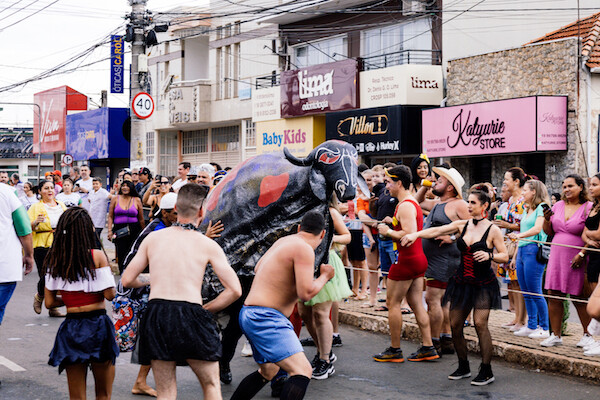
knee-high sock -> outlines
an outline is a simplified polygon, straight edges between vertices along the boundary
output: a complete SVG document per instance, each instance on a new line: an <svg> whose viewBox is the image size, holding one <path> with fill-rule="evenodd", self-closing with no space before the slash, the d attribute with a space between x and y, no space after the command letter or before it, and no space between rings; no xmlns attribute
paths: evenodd
<svg viewBox="0 0 600 400"><path fill-rule="evenodd" d="M242 380L234 393L231 398L231 400L248 400L253 398L269 381L264 378L257 370L255 372L247 376Z"/></svg>
<svg viewBox="0 0 600 400"><path fill-rule="evenodd" d="M280 399L287 400L299 400L303 399L307 388L311 378L301 375L295 375L288 378L282 390L281 394Z"/></svg>

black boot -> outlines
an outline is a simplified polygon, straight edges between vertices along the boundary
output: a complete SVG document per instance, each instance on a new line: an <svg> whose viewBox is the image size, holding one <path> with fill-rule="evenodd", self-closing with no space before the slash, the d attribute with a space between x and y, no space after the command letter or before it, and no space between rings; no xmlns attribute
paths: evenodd
<svg viewBox="0 0 600 400"><path fill-rule="evenodd" d="M435 347L436 351L440 357L441 358L443 353L442 350L443 350L442 347L441 341L438 337L438 339L432 339L433 346Z"/></svg>
<svg viewBox="0 0 600 400"><path fill-rule="evenodd" d="M448 379L453 380L459 380L461 379L470 377L471 375L469 363L467 359L461 360L463 359L459 359L459 364L458 369L448 376Z"/></svg>
<svg viewBox="0 0 600 400"><path fill-rule="evenodd" d="M443 354L454 354L455 352L452 337L446 336L442 336L440 339L442 351Z"/></svg>
<svg viewBox="0 0 600 400"><path fill-rule="evenodd" d="M479 372L476 378L471 381L471 385L482 386L487 385L493 382L495 379L492 372L491 364L483 364L483 362L480 366Z"/></svg>

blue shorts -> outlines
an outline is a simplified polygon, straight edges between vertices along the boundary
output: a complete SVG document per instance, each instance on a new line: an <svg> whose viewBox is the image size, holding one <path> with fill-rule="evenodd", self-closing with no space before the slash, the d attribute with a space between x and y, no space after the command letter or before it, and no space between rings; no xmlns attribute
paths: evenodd
<svg viewBox="0 0 600 400"><path fill-rule="evenodd" d="M248 306L244 305L239 315L239 325L252 346L254 360L259 364L272 363L276 363L285 359L297 353L304 352L300 342L293 329L292 323L279 311L271 308L256 306Z"/></svg>

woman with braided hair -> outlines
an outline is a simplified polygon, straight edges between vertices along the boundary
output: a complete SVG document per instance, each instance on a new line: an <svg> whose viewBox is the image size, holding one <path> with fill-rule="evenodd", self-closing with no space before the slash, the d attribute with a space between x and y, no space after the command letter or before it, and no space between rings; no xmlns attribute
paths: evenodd
<svg viewBox="0 0 600 400"><path fill-rule="evenodd" d="M49 308L65 305L67 309L67 317L59 328L49 360L50 365L59 367L59 374L66 368L70 398L85 398L87 367L91 367L96 386L95 390L97 399L110 399L115 373L115 360L119 353L116 341L114 325L106 314L105 300L112 300L115 295L115 282L105 252L94 249L96 242L94 226L89 214L82 207L72 207L64 212L58 222L53 244L43 264L46 271L45 304Z"/></svg>

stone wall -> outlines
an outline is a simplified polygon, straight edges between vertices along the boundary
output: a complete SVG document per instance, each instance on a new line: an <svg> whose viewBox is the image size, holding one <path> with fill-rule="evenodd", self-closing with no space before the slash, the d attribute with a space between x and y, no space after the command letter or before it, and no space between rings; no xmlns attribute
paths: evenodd
<svg viewBox="0 0 600 400"><path fill-rule="evenodd" d="M578 46L576 37L563 40L512 49L449 61L447 79L447 106L539 95L568 95L568 151L547 153L545 157L545 180L548 188L555 191L560 188L562 177L574 172L587 176L582 145L585 146L586 132L578 132L576 112L580 98L578 93L577 56ZM501 185L503 175L507 168L514 166L523 166L526 155L492 155L492 184ZM468 187L472 184L470 174L472 162L470 158L452 157L449 162L463 173Z"/></svg>

